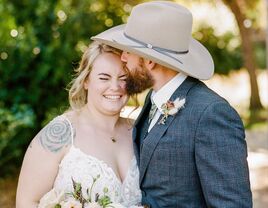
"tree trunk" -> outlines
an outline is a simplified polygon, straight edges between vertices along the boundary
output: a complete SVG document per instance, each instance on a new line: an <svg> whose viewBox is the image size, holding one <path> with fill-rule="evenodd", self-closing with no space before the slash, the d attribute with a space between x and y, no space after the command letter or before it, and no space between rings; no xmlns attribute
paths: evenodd
<svg viewBox="0 0 268 208"><path fill-rule="evenodd" d="M224 3L230 8L234 15L236 19L239 28L242 41L242 49L243 55L244 65L247 70L249 74L250 80L251 93L250 100L250 107L249 105L250 110L259 110L263 109L263 107L260 100L258 84L257 83L256 69L254 53L252 39L252 31L251 27L245 27L244 24L245 19L246 21L246 16L242 13L242 9L241 0L239 1L235 0L223 0Z"/></svg>

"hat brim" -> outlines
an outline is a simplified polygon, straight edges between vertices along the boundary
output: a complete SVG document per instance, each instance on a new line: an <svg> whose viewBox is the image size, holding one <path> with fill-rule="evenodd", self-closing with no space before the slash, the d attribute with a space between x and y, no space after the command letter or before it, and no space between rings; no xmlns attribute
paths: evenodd
<svg viewBox="0 0 268 208"><path fill-rule="evenodd" d="M168 56L153 49L145 47L141 47L142 45L126 37L124 33L125 24L111 28L91 38L92 39L119 49L125 51L136 54L142 57L153 61L159 64L172 69L179 72L182 72L190 76L198 79L205 80L211 78L214 72L214 65L213 60L210 54L207 50L203 45L193 38L190 39L189 48L188 53L184 54L180 54L168 53ZM175 58L171 58L171 56Z"/></svg>

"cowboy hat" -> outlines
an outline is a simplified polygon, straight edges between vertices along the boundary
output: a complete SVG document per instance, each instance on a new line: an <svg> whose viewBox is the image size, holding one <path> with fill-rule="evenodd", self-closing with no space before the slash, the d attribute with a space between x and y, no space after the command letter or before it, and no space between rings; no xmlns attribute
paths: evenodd
<svg viewBox="0 0 268 208"><path fill-rule="evenodd" d="M176 3L163 1L155 1L144 3L134 6L126 24L120 25L107 30L91 38L92 39L119 49L133 53L179 72L182 72L188 75L196 78L205 80L212 77L214 70L214 64L211 56L205 47L191 36L192 30L192 15L190 11L184 7Z"/></svg>

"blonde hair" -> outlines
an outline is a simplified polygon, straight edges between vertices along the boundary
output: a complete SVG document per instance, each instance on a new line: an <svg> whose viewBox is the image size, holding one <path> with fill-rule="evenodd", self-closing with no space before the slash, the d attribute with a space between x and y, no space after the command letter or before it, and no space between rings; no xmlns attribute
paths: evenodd
<svg viewBox="0 0 268 208"><path fill-rule="evenodd" d="M87 91L84 87L84 84L90 73L94 62L99 55L103 53L113 53L119 55L121 55L121 51L119 50L104 44L94 41L86 50L83 55L80 63L78 68L76 69L75 70L76 74L74 79L70 82L69 86L71 86L69 89L69 101L70 107L74 110L78 110L82 108L87 102Z"/></svg>

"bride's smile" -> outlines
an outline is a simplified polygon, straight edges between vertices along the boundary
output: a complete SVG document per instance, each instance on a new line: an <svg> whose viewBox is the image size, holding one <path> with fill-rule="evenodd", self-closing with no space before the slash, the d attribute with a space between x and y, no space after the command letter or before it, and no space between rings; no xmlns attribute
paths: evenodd
<svg viewBox="0 0 268 208"><path fill-rule="evenodd" d="M107 114L112 115L119 113L128 100L128 96L126 92L126 83L127 73L124 71L122 62L119 60L117 55L109 53L99 54L94 63L85 83L84 82L84 87L87 91L87 96L88 102L87 104L90 109L98 112Z"/></svg>

